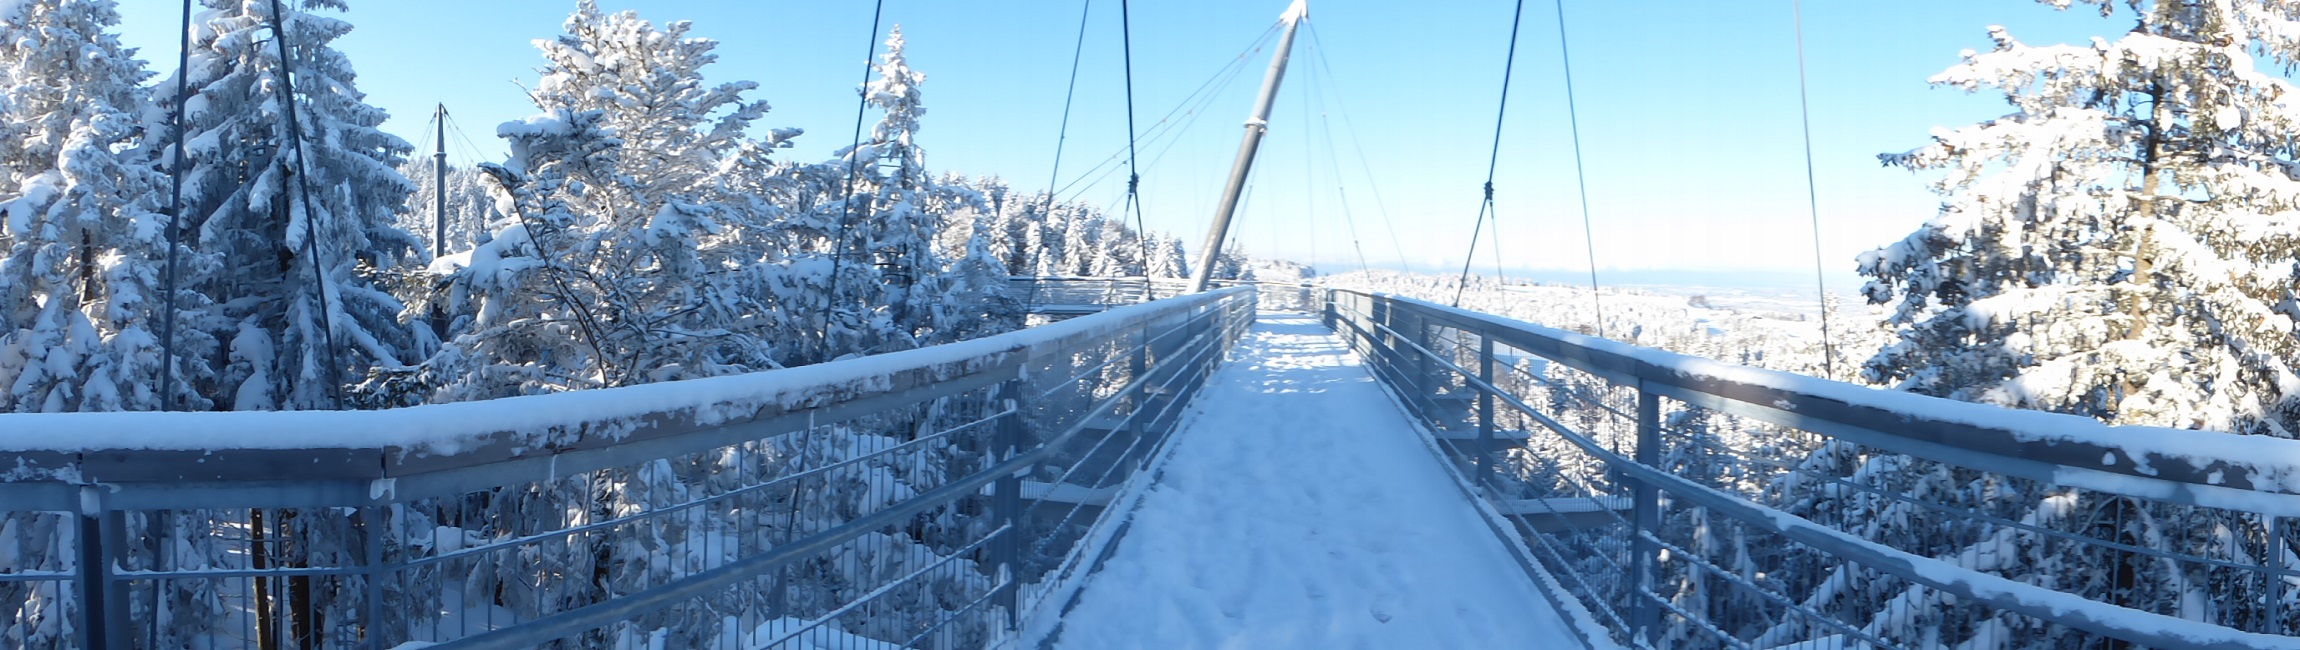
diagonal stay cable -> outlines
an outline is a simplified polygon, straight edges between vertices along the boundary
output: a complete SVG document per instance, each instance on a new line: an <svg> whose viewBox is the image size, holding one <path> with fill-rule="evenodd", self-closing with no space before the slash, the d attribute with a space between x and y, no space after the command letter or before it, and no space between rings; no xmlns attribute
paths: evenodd
<svg viewBox="0 0 2300 650"><path fill-rule="evenodd" d="M1555 0L1560 42L1561 63L1574 153L1577 187L1583 225L1597 335L1604 339L1606 330L1594 251L1594 237L1588 201L1583 150L1578 123L1577 101L1575 97L1567 26L1561 0Z"/></svg>
<svg viewBox="0 0 2300 650"><path fill-rule="evenodd" d="M1343 103L1339 95L1333 93L1330 84L1326 88L1332 103L1341 117L1362 171L1373 194L1378 212L1391 239L1401 273L1408 270L1408 262L1392 220L1386 208L1386 202L1379 189L1379 184L1370 166L1370 159L1365 152L1362 140L1347 109L1347 104ZM1307 24L1312 43L1319 46L1313 50L1318 66L1329 80L1335 77L1328 59L1323 54L1323 47L1315 22Z"/></svg>
<svg viewBox="0 0 2300 650"><path fill-rule="evenodd" d="M1831 331L1830 316L1825 278L1820 225L1818 213L1810 114L1805 58L1804 40L1802 34L1801 1L1792 0L1793 27L1797 56L1801 123L1808 195L1808 205L1812 234L1816 284L1819 303L1825 378L1836 380L1834 370L1836 353Z"/></svg>
<svg viewBox="0 0 2300 650"><path fill-rule="evenodd" d="M1056 195L1055 186L1059 182L1062 158L1067 139L1067 130L1074 102L1076 86L1088 21L1090 15L1092 0L1085 0L1082 4L1078 32L1074 45L1073 60L1067 83L1063 111L1050 173L1048 188L1041 209L1040 219L1042 223L1051 218ZM1039 272L1045 246L1033 246L1030 253L1028 274L1035 275ZM1040 283L1032 282L1024 300L1025 312L1035 309ZM1032 229L1041 227L1033 224Z"/></svg>
<svg viewBox="0 0 2300 650"><path fill-rule="evenodd" d="M170 121L173 155L170 166L171 178L171 197L166 241L168 247L163 274L162 319L161 326L162 372L159 395L161 411L173 411L176 361L175 348L176 303L178 284L179 247L182 239L184 170L185 166L185 107L188 97L189 53L193 15L193 0L184 0L182 4L182 21L174 104Z"/></svg>
<svg viewBox="0 0 2300 650"><path fill-rule="evenodd" d="M1492 142L1487 176L1483 188L1483 198L1473 228L1473 232L1452 306L1459 307L1462 296L1466 288L1471 264L1474 260L1478 241L1493 205L1493 181L1502 139L1502 130L1505 120L1510 82L1514 67L1514 58L1523 12L1523 0L1518 0L1515 5L1510 36L1495 123L1495 134Z"/></svg>
<svg viewBox="0 0 2300 650"><path fill-rule="evenodd" d="M310 169L297 106L294 101L293 68L280 0L270 0L270 23L279 57L279 82L276 88L294 156L297 195L302 207L307 253L310 257L317 307L320 311L321 341L327 355L326 377L333 406L340 411L344 405L341 358L335 342L333 313L328 296L329 285L326 281L325 259L321 254L317 227L320 211L313 206L310 190Z"/></svg>
<svg viewBox="0 0 2300 650"><path fill-rule="evenodd" d="M830 328L829 320L838 305L839 278L847 253L846 239L854 211L853 189L858 172L859 152L865 115L869 98L867 86L875 66L871 59L876 56L879 30L883 16L884 0L876 0L865 60L865 71L855 113L852 142L846 154L848 164L844 180L842 213L835 229L835 237L831 244L832 272L829 278L829 298L823 313L824 322L818 333L822 354L830 355L827 338Z"/></svg>
<svg viewBox="0 0 2300 650"><path fill-rule="evenodd" d="M1126 113L1129 138L1127 148L1129 178L1126 187L1126 208L1134 217L1137 242L1140 246L1140 262L1143 266L1142 273L1147 277L1147 264L1150 254L1147 235L1140 206L1139 191L1140 178L1136 150L1138 139L1135 121L1134 87L1131 62L1131 41L1130 10L1128 0L1121 0L1122 50L1125 80ZM1148 301L1149 297L1145 291L1144 300Z"/></svg>

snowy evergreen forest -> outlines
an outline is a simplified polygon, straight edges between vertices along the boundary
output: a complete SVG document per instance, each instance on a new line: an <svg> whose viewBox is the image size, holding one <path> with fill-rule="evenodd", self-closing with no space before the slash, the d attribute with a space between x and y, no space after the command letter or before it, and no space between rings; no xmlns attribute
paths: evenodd
<svg viewBox="0 0 2300 650"><path fill-rule="evenodd" d="M1005 295L1008 274L1187 277L1181 242L1163 234L1142 235L1096 206L1011 190L1002 180L929 169L914 137L925 121L924 75L907 65L899 26L889 35L863 97L876 121L860 144L813 163L776 155L802 132L769 126L769 106L750 81L706 81L715 43L690 36L687 22L659 24L580 1L560 36L539 40L541 80L529 91L536 115L498 127L511 159L446 171L446 249L433 256L435 160L378 127L385 115L362 100L352 62L328 45L353 27L342 1L288 2L284 67L265 1L201 0L187 69L160 74L112 35L119 14L110 0L43 0L9 3L0 19L0 168L0 278L0 412L376 408L605 387L773 369L968 338L1020 326L1017 297Z"/></svg>

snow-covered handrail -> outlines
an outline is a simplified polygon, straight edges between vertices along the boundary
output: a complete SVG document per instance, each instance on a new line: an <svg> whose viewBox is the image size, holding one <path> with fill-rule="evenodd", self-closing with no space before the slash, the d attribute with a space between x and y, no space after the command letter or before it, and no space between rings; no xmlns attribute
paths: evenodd
<svg viewBox="0 0 2300 650"><path fill-rule="evenodd" d="M1058 353L1067 346L1240 295L1236 290L1115 308L1103 313L978 339L779 370L611 388L366 411L153 412L0 414L0 462L13 452L121 457L142 452L190 452L205 455L244 451L338 452L356 450L379 454L372 478L384 478L414 465L436 469L443 463L489 461L621 443L797 413L1012 367L1028 359Z"/></svg>
<svg viewBox="0 0 2300 650"><path fill-rule="evenodd" d="M1995 406L1870 387L1673 353L1389 294L1373 295L1427 313L1429 319L1491 334L1498 341L1578 370L1711 408L1780 425L1844 437L1899 452L1980 469L2139 498L2300 517L2300 440L2219 432L2105 424L2088 417Z"/></svg>
<svg viewBox="0 0 2300 650"><path fill-rule="evenodd" d="M215 635L264 635L307 647L389 647L407 641L439 642L442 647L530 647L563 638L593 644L636 629L671 635L673 645L730 639L751 648L793 639L848 645L973 645L1022 609L1018 599L1078 549L1103 509L1059 496L1124 483L1155 450L1205 377L1253 318L1254 290L1240 288L1138 304L984 339L755 374L559 394L364 412L163 413L0 415L0 603L22 601L88 635L33 643L85 647L205 645ZM137 641L103 637L109 629L156 636ZM165 612L150 609L150 594L173 602ZM250 629L213 628L215 620L240 621Z"/></svg>
<svg viewBox="0 0 2300 650"><path fill-rule="evenodd" d="M1588 607L1626 643L1659 646L1772 646L1823 639L1840 645L2043 644L2054 638L2108 636L2158 648L2298 648L2283 585L2300 577L2287 562L2284 517L2300 515L2300 442L2220 433L2103 425L2090 419L1929 398L1695 358L1391 295L1335 290L1325 294L1326 316L1372 359L1382 381L1440 432L1431 442L1463 466L1474 499L1513 504L1509 515L1492 512L1530 571ZM1627 497L1633 508L1592 529L1540 509L1551 498ZM2210 609L2140 600L2141 586L2099 586L2102 574L2138 581L2161 565L2183 598L2219 603ZM1929 502L1942 497L1908 492L1910 475L1950 481L1934 491L2002 493L1974 504ZM2130 532L2123 522L2137 517L2220 532L2191 545L2192 531ZM1778 426L1703 425L1699 411ZM1498 442L1528 445L1504 461L1494 456ZM1502 428L1546 428L1548 435L1502 434ZM1664 418L1662 397L1681 405ZM2113 527L2090 529L2107 511ZM1612 403L1634 394L1634 408Z"/></svg>

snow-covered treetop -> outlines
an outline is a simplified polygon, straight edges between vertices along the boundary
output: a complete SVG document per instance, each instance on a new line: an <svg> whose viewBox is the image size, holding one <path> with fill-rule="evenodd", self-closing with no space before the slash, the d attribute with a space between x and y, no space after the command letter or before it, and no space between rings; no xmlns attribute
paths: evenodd
<svg viewBox="0 0 2300 650"><path fill-rule="evenodd" d="M554 39L539 39L533 42L547 60L540 80L529 96L545 111L562 108L575 112L599 110L626 146L625 157L652 163L632 166L643 174L642 184L666 184L668 191L685 191L743 144L747 128L770 108L765 101L746 101L741 94L756 88L756 82L740 81L704 86L700 69L716 60L717 41L686 36L693 25L684 21L671 22L659 29L633 11L602 14L594 0L581 0L564 25L567 33Z"/></svg>
<svg viewBox="0 0 2300 650"><path fill-rule="evenodd" d="M2176 2L2082 0L2108 14L2131 11L2138 24L2121 38L2080 45L2031 46L1992 26L1989 52L1966 51L1961 62L1931 79L1938 85L2002 94L2014 112L1992 121L1934 132L1932 145L1880 157L1886 164L1944 173L1933 187L1947 199L1939 215L1911 236L1860 257L1870 301L1894 304L1890 323L1903 327L1903 342L1870 361L1871 378L1924 392L2150 424L2291 434L2299 382L2286 360L2300 356L2290 288L2300 275L2292 262L2300 247L2300 157L2300 87L2257 66L2256 57L2284 66L2300 60L2300 3L2283 0ZM2072 0L2042 0L2066 9Z"/></svg>

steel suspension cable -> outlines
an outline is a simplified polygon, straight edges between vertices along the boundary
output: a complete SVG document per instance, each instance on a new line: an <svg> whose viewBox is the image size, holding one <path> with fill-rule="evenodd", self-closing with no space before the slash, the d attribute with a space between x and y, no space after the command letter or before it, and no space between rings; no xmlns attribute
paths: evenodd
<svg viewBox="0 0 2300 650"><path fill-rule="evenodd" d="M1164 142L1143 169L1148 170L1157 169L1166 156L1184 141L1184 137L1202 117L1208 113L1205 109L1247 68L1241 65L1225 69L1226 76L1220 79L1220 84L1214 87L1213 92L1206 95L1187 111L1177 126L1162 131L1158 128L1166 124L1155 125L1140 140L1146 145L1156 144L1163 137Z"/></svg>
<svg viewBox="0 0 2300 650"><path fill-rule="evenodd" d="M1063 108L1047 191L1041 208L1038 223L1029 226L1039 230L1043 238L1043 225L1050 222L1055 201L1063 154L1067 138L1067 129L1073 107L1076 87L1092 0L1083 0L1078 32L1074 45L1073 60L1069 75ZM1027 273L1036 276L1040 271L1045 247L1042 243L1030 249ZM1025 311L1036 308L1036 300L1041 282L1032 281L1029 286L1024 301Z"/></svg>
<svg viewBox="0 0 2300 650"><path fill-rule="evenodd" d="M1319 92L1312 94L1312 101L1317 104L1318 125L1325 147L1328 170L1334 183L1339 204L1354 252L1360 264L1361 273L1370 273L1370 266L1363 251L1362 240L1354 224L1354 216L1350 207L1334 141L1333 131L1326 107L1325 97L1331 93L1331 75L1321 76L1318 67L1312 66L1305 76L1305 85L1315 85ZM1312 53L1322 60L1322 55L1313 37Z"/></svg>
<svg viewBox="0 0 2300 650"><path fill-rule="evenodd" d="M438 138L436 134L443 125L438 112L434 111L428 118L424 128L424 134L415 144L415 151L421 152L431 149L445 148L445 140ZM444 167L443 162L435 159L427 159L424 166L428 172L431 168ZM439 229L438 219L420 221L430 229ZM438 241L435 234L421 238L427 241ZM438 178L439 174L435 172L426 176L425 180Z"/></svg>
<svg viewBox="0 0 2300 650"><path fill-rule="evenodd" d="M1138 188L1140 179L1136 155L1137 141L1135 119L1134 85L1131 70L1131 44L1130 11L1128 0L1121 0L1122 50L1124 68L1126 108L1129 139L1127 151L1129 177L1126 190L1126 209L1133 214L1137 239L1140 249L1140 262L1146 277L1150 252L1140 204ZM1143 298L1148 301L1148 291Z"/></svg>
<svg viewBox="0 0 2300 650"><path fill-rule="evenodd" d="M321 340L327 355L327 377L331 397L337 410L342 410L344 401L341 376L341 359L334 340L333 321L316 223L320 212L313 206L310 194L309 165L297 110L294 102L293 63L288 46L288 35L284 29L283 9L280 0L270 0L271 15L270 20L280 61L280 77L277 89L295 159L296 190L304 211L305 238L321 320Z"/></svg>
<svg viewBox="0 0 2300 650"><path fill-rule="evenodd" d="M1363 145L1345 104L1335 95L1332 102L1340 114L1364 174L1376 200L1377 210L1391 239L1401 273L1408 270L1408 261L1394 227L1394 223L1386 209L1386 202L1379 191L1379 184L1371 170L1369 157L1365 153ZM1313 44L1317 46L1314 59L1327 78L1331 79L1333 75L1327 58L1322 55L1322 42L1315 24L1311 23L1307 27ZM1337 185L1340 185L1337 168Z"/></svg>
<svg viewBox="0 0 2300 650"><path fill-rule="evenodd" d="M1145 145L1155 144L1164 138L1172 138L1147 167L1155 167L1166 151L1205 113L1204 109L1246 68L1247 57L1261 48L1263 42L1268 40L1279 30L1274 26L1265 31L1243 51L1199 86L1152 126L1134 139ZM1056 194L1074 198L1082 195L1118 169L1118 164L1126 159L1127 149L1122 147L1056 190ZM1174 118L1178 113L1185 116L1179 123Z"/></svg>
<svg viewBox="0 0 2300 650"><path fill-rule="evenodd" d="M1791 0L1794 36L1796 43L1801 121L1808 195L1809 218L1812 234L1816 284L1820 311L1820 320L1824 358L1824 377L1834 380L1835 351L1830 320L1831 314L1826 287L1821 234L1817 203L1817 189L1810 123L1810 113L1804 42L1802 34L1801 0Z"/></svg>
<svg viewBox="0 0 2300 650"><path fill-rule="evenodd" d="M193 0L183 0L175 100L171 118L171 134L173 154L171 169L171 194L164 269L161 329L162 366L159 398L161 411L173 411L175 403L175 346L176 304L178 285L178 261L182 235L184 169L186 165L185 127L184 122L188 97L189 53L193 12Z"/></svg>
<svg viewBox="0 0 2300 650"><path fill-rule="evenodd" d="M1511 78L1514 70L1514 58L1523 11L1523 0L1516 0L1501 89L1499 106L1497 110L1495 132L1490 151L1488 173L1483 188L1483 197L1473 228L1473 232L1452 305L1458 307L1467 286L1467 281L1478 243L1493 204L1493 181L1502 139L1502 129L1506 116L1506 109Z"/></svg>
<svg viewBox="0 0 2300 650"><path fill-rule="evenodd" d="M1594 237L1588 201L1583 150L1578 121L1578 111L1574 88L1570 59L1570 48L1567 26L1561 0L1555 0L1560 42L1561 63L1568 107L1569 124L1572 135L1578 195L1584 231L1596 331L1600 338L1607 336L1594 253Z"/></svg>
<svg viewBox="0 0 2300 650"><path fill-rule="evenodd" d="M864 119L869 97L867 86L875 69L872 58L876 56L879 30L883 16L884 0L875 0L873 18L865 60L865 71L855 113L852 142L847 152L848 163L842 192L844 202L831 247L833 266L830 278L829 297L825 307L823 328L818 334L818 340L823 346L823 354L829 354L827 343L831 313L839 303L839 279L846 256L846 240L854 210L853 190L858 170L858 156Z"/></svg>

